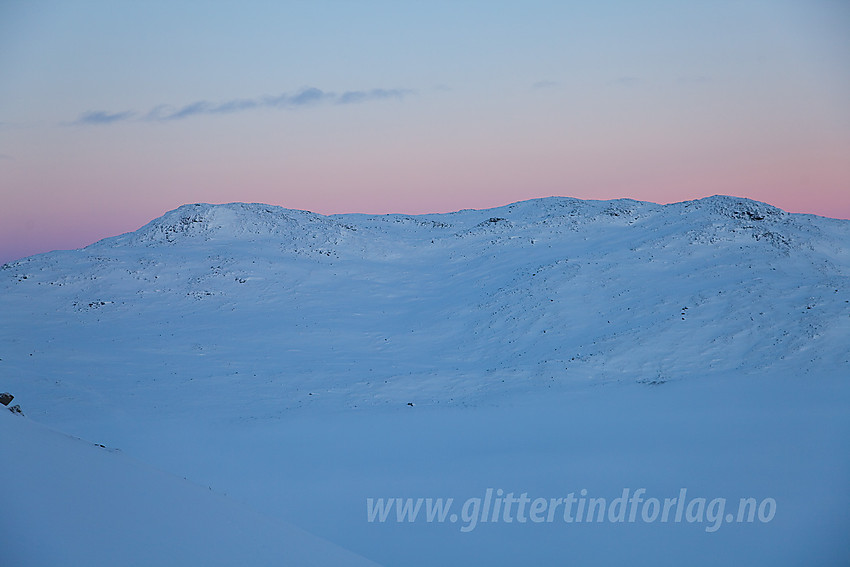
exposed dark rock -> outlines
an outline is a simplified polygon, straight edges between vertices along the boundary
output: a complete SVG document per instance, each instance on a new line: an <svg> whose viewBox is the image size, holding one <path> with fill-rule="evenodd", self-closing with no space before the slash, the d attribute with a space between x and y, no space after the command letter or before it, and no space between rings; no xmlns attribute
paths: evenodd
<svg viewBox="0 0 850 567"><path fill-rule="evenodd" d="M7 406L14 398L15 397L7 392L3 393L0 393L0 404Z"/></svg>

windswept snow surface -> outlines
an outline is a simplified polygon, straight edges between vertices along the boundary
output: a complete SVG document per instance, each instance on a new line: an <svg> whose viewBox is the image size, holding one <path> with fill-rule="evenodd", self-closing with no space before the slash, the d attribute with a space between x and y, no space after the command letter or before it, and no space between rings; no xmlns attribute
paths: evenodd
<svg viewBox="0 0 850 567"><path fill-rule="evenodd" d="M210 490L132 460L115 449L102 447L52 431L33 422L0 410L0 445L3 451L3 465L0 469L4 513L0 514L0 532L3 542L0 558L5 566L76 566L109 565L118 566L255 565L272 566L375 565L295 527L261 515Z"/></svg>
<svg viewBox="0 0 850 567"><path fill-rule="evenodd" d="M850 563L850 456L850 222L785 212L766 204L730 196L673 204L547 198L492 209L428 215L320 215L259 204L185 205L135 232L104 240L82 250L54 252L7 264L0 271L0 391L11 391L31 421L116 449L136 460L194 483L263 516L294 524L383 565L660 564L838 565ZM774 499L775 515L767 522L722 523L712 532L703 522L490 522L462 532L463 521L367 522L366 498L454 497L457 514L464 500L483 496L488 488L548 499L574 493L614 500L626 489L647 488L646 498L676 497L684 487L692 497L726 498L735 513L739 498ZM25 437L37 450L17 457L31 463L60 451L39 435ZM15 524L15 510L6 510L4 523L49 533L36 522ZM135 541L140 536L117 523L109 536ZM75 511L42 508L47 519Z"/></svg>

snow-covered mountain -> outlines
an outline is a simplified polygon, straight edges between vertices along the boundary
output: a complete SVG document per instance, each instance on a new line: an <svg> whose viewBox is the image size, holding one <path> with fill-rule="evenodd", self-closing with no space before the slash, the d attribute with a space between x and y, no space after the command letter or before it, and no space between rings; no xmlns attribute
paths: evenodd
<svg viewBox="0 0 850 567"><path fill-rule="evenodd" d="M612 431L626 431L648 416L627 400L681 404L701 395L711 407L706 424L688 430L680 408L661 418L663 426L694 432L705 455L740 456L718 448L735 433L717 424L754 426L752 410L772 400L787 413L768 420L833 419L829 439L811 453L849 440L846 417L850 360L850 221L787 213L769 205L740 198L718 196L666 206L629 200L591 201L552 197L490 209L426 215L321 215L261 204L185 205L131 233L104 240L80 250L51 252L4 265L0 271L0 389L14 393L29 418L92 441L121 448L148 463L237 497L265 513L274 513L380 562L394 565L465 564L484 548L475 538L442 540L429 525L400 536L397 527L366 525L360 509L370 490L421 492L436 485L449 492L504 472L533 488L550 486L566 459L555 431L598 420L617 398L619 415L591 435L582 455L589 484L609 463L642 479L655 468L622 461L628 451L593 462L592 453L612 451ZM481 418L491 431L537 447L552 476L522 478L517 468L486 465L505 451L487 445L487 431L459 436L440 424ZM403 447L401 469L380 448L399 444L401 432L417 437L431 449L444 442L448 457L435 451L426 482ZM345 449L331 431L359 432L371 440L348 439L361 453L341 458L361 484L318 456ZM580 399L591 405L544 426L522 410L511 425L498 418L524 406L534 415L573 406ZM657 461L691 476L668 479L670 489L711 478L691 468L678 469L671 453ZM341 482L349 485L311 507L301 494L309 484L317 494ZM488 543L544 537L517 529L491 533ZM250 449L217 451L211 443L212 432ZM485 453L474 465L454 453L468 443ZM739 473L747 487L763 472L756 462ZM496 543L487 564L514 564ZM685 535L671 557L686 558L695 543ZM775 489L794 501L793 483L782 475ZM272 461L291 476L286 489L278 488ZM832 454L830 464L840 474L850 470L846 457ZM437 472L458 457L470 470ZM278 447L296 459L283 466L274 454ZM736 473L727 470L720 486L735 488ZM376 474L376 462L397 474ZM818 404L827 404L826 414L811 415ZM598 527L598 538L611 536L610 528ZM782 468L790 457L784 455L771 463ZM400 541L418 558L402 555ZM291 427L306 428L303 436L293 435ZM769 433L769 447L782 441ZM345 512L328 510L341 501Z"/></svg>
<svg viewBox="0 0 850 567"><path fill-rule="evenodd" d="M269 415L321 399L339 407L401 403L469 403L483 395L535 383L557 388L587 383L678 380L732 372L777 369L799 372L850 370L846 345L850 336L850 222L785 213L765 204L727 196L664 206L624 200L601 202L554 198L523 202L497 209L422 216L319 215L257 204L187 205L170 212L137 231L100 242L84 249L36 256L2 267L2 309L14 323L5 327L3 362L16 390L32 398L31 413L58 399L101 404L90 392L101 380L123 383L122 396L162 387L195 398L194 390L212 391L238 376L268 387L261 400L244 400L241 411ZM53 377L61 366L61 389ZM232 404L238 389L225 397Z"/></svg>

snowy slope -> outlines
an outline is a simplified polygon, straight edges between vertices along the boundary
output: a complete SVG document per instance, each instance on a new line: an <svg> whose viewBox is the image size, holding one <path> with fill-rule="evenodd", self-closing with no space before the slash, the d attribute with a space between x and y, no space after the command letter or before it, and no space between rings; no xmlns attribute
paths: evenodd
<svg viewBox="0 0 850 567"><path fill-rule="evenodd" d="M0 411L0 445L4 450L0 475L4 504L0 522L3 546L0 556L3 565L64 566L122 565L126 566L245 565L292 566L349 565L365 566L373 564L288 524L265 517L211 491L127 458L120 451L97 446L56 432L5 411Z"/></svg>
<svg viewBox="0 0 850 567"><path fill-rule="evenodd" d="M517 564L499 545L545 540L536 559L552 561L557 533L521 530L448 537L426 525L404 534L386 526L365 525L362 510L366 496L418 496L427 489L468 494L484 488L474 479L514 482L530 490L553 491L560 477L584 484L599 478L611 493L658 475L659 489L674 493L685 483L733 493L765 486L796 512L797 523L769 525L759 538L787 537L823 509L831 525L850 526L830 504L804 501L799 492L806 483L843 491L850 467L840 447L850 439L847 419L850 363L850 221L789 214L764 203L720 196L665 206L628 200L539 199L488 210L426 215L322 215L259 204L184 205L136 231L79 250L48 253L5 265L0 272L0 389L12 392L30 418L87 440L116 447L142 461L222 492L388 565L468 564L473 556L494 564ZM755 534L737 531L737 541L667 534L662 540L683 561L699 565L687 552L722 541L743 554ZM790 436L807 447L804 457L827 467L829 475L795 469L796 457L782 450ZM490 441L494 435L528 446L537 468L503 460L515 450ZM649 443L658 460L642 465L640 450L619 447L623 431ZM765 446L774 450L737 468L696 464L740 459L742 452L761 454ZM575 543L587 553L612 533L600 528ZM428 459L411 452L409 439L418 439ZM651 541L641 529L616 537ZM610 562L623 559L615 546ZM755 432L742 440L740 427Z"/></svg>

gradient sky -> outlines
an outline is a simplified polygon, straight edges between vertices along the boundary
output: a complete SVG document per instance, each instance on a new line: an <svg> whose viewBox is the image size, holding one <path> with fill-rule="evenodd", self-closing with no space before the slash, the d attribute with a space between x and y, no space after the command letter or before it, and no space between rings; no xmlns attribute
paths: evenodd
<svg viewBox="0 0 850 567"><path fill-rule="evenodd" d="M263 202L319 212L436 212L497 206L524 199L554 195L601 199L625 197L664 203L727 193L766 201L787 210L850 219L850 2L819 0L782 1L406 2L120 2L0 0L0 262L58 248L73 248L135 228L186 202Z"/></svg>

